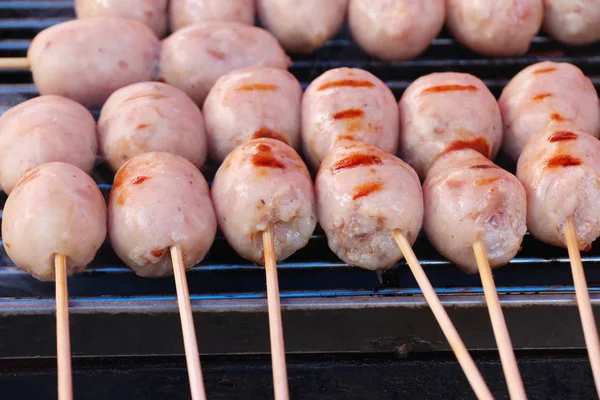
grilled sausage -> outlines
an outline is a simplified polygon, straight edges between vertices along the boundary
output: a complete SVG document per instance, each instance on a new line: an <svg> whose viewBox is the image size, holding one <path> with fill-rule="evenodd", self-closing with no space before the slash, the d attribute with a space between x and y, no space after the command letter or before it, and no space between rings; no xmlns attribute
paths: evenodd
<svg viewBox="0 0 600 400"><path fill-rule="evenodd" d="M424 52L443 27L445 12L444 0L423 0L419 1L409 0L349 0L348 21L353 38L364 51L377 58L390 61L399 61L412 58Z"/></svg>
<svg viewBox="0 0 600 400"><path fill-rule="evenodd" d="M108 209L108 229L110 241L116 253L137 275L145 277L161 277L174 274L169 249L174 246L179 246L182 251L185 269L189 269L204 258L213 242L216 234L216 220L207 182L197 168L187 160L174 154L162 152L151 152L133 158L124 164L116 174L114 184L110 194Z"/></svg>
<svg viewBox="0 0 600 400"><path fill-rule="evenodd" d="M140 22L116 17L101 17L64 22L43 30L34 38L28 51L28 56L35 84L42 95L49 94L59 95L70 98L88 107L99 106L117 89L132 83L151 80L155 76L160 43L151 30Z"/></svg>
<svg viewBox="0 0 600 400"><path fill-rule="evenodd" d="M591 44L600 40L600 0L543 0L545 8L544 11L544 29L548 35L561 42L570 45L582 45Z"/></svg>
<svg viewBox="0 0 600 400"><path fill-rule="evenodd" d="M343 23L349 0L257 0L258 15L263 26L274 34L288 52L309 53L320 47L337 33Z"/></svg>
<svg viewBox="0 0 600 400"><path fill-rule="evenodd" d="M121 88L111 95L102 109L98 123L98 132L102 155L113 170L118 170L128 159L144 153L156 151L170 152L182 156L200 168L206 159L207 148L203 117L197 105L181 90L160 82L143 82Z"/></svg>
<svg viewBox="0 0 600 400"><path fill-rule="evenodd" d="M390 89L380 80L369 72L359 69L339 68L327 71L312 82L306 90L302 100L302 142L304 154L310 166L316 169L332 144L339 139L354 139L375 145L390 153L396 153L398 142L399 117L394 96Z"/></svg>
<svg viewBox="0 0 600 400"><path fill-rule="evenodd" d="M502 115L505 138L503 144L503 151L514 160L517 160L523 148L531 137L544 130L554 127L562 127L570 129L580 129L597 137L600 133L600 105L596 91L591 81L576 66L567 63L541 62L527 67L518 73L503 90L499 100L499 104Z"/></svg>
<svg viewBox="0 0 600 400"><path fill-rule="evenodd" d="M170 25L172 30L174 31L186 26L209 21L223 21L236 22L253 25L255 20L255 7L254 0L170 0L169 9Z"/></svg>
<svg viewBox="0 0 600 400"><path fill-rule="evenodd" d="M425 207L424 230L430 242L444 257L470 273L476 273L478 269L472 245L479 239L483 242L492 268L507 264L519 251L526 229L526 217L527 205L525 189L515 176L497 166L481 154L471 149L465 149L447 153L439 157L432 166L423 185L423 192Z"/></svg>
<svg viewBox="0 0 600 400"><path fill-rule="evenodd" d="M206 124L210 157L220 164L229 153L239 145L253 138L268 137L280 140L298 150L300 142L300 107L302 92L300 84L292 74L284 70L265 67L251 67L234 71L220 78L209 93L203 107Z"/></svg>
<svg viewBox="0 0 600 400"><path fill-rule="evenodd" d="M264 252L262 235L271 223L274 229L275 254L278 261L285 259L307 244L315 228L317 220L312 181L305 165L300 157L292 148L280 141L268 138L260 138L248 142L235 149L225 160L215 175L212 187L212 197L220 227L226 239L238 254L251 261L262 264L264 260Z"/></svg>
<svg viewBox="0 0 600 400"><path fill-rule="evenodd" d="M458 41L475 52L490 56L517 56L525 54L528 50L533 38L542 26L543 10L542 0L495 0L479 1L447 0L447 8L446 25L452 36Z"/></svg>
<svg viewBox="0 0 600 400"><path fill-rule="evenodd" d="M167 29L167 0L75 0L75 11L78 18L113 17L120 17L135 20L145 24L159 37L163 37L166 33Z"/></svg>
<svg viewBox="0 0 600 400"><path fill-rule="evenodd" d="M419 178L413 169L398 158L366 143L343 140L336 143L324 159L316 179L315 186L320 224L327 236L329 247L341 259L347 263L371 270L381 270L389 268L403 257L394 239L393 230L399 230L413 244L421 228L423 216L423 198Z"/></svg>
<svg viewBox="0 0 600 400"><path fill-rule="evenodd" d="M79 104L64 97L47 95L35 98L24 102L6 111L0 118L0 185L6 193L10 193L24 173L39 165L55 161L68 163L76 166L90 174L96 160L98 146L96 132L96 123L88 110Z"/></svg>
<svg viewBox="0 0 600 400"><path fill-rule="evenodd" d="M524 148L517 166L517 176L525 187L528 201L527 222L529 232L539 240L557 246L566 247L564 229L567 219L571 218L575 225L578 244L581 250L589 250L593 242L600 234L600 142L594 137L582 131L569 129L550 128L535 135Z"/></svg>
<svg viewBox="0 0 600 400"><path fill-rule="evenodd" d="M416 170L421 178L425 178L427 172L437 157L447 151L471 147L492 160L499 151L502 140L502 121L498 105L493 95L481 80L469 74L447 72L449 73L435 73L424 76L413 82L404 93L399 103L401 127L400 142L399 146L401 157Z"/></svg>
<svg viewBox="0 0 600 400"><path fill-rule="evenodd" d="M161 68L162 76L167 83L179 88L188 94L197 104L202 105L210 89L220 77L236 69L252 66L264 66L285 69L290 65L290 60L274 37L264 29L233 22L205 22L200 24L186 27L177 31L163 41L161 60Z"/></svg>
<svg viewBox="0 0 600 400"><path fill-rule="evenodd" d="M75 166L59 162L54 162L41 165L27 172L17 184L4 205L2 223L2 237L6 253L16 265L43 281L53 281L55 277L54 268L54 257L56 253L67 257L67 275L83 271L92 260L106 237L106 206L103 196L92 178Z"/></svg>

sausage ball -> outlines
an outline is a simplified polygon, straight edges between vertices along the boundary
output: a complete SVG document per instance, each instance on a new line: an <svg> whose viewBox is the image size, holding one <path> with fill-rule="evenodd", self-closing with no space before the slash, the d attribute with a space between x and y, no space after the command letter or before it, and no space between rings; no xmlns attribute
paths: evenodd
<svg viewBox="0 0 600 400"><path fill-rule="evenodd" d="M203 107L206 124L210 157L220 164L229 153L242 143L254 138L269 137L280 140L298 150L300 143L300 117L302 89L296 78L286 70L266 67L251 67L231 72L218 80L209 93Z"/></svg>
<svg viewBox="0 0 600 400"><path fill-rule="evenodd" d="M258 15L263 26L274 34L287 51L299 53L309 53L320 47L337 33L345 18L348 0L257 0Z"/></svg>
<svg viewBox="0 0 600 400"><path fill-rule="evenodd" d="M96 124L92 115L87 109L72 100L58 96L47 95L38 97L24 102L10 109L0 116L0 185L7 194L11 192L24 173L39 165L51 162L62 162L74 165L86 172L90 173L95 163L98 149L96 130Z"/></svg>
<svg viewBox="0 0 600 400"><path fill-rule="evenodd" d="M543 0L545 8L543 26L548 35L557 40L565 44L572 45L583 45L592 44L600 39L600 0Z"/></svg>
<svg viewBox="0 0 600 400"><path fill-rule="evenodd" d="M600 141L593 136L578 130L550 128L533 137L523 150L517 166L517 175L526 190L528 203L527 222L529 232L539 240L552 245L566 247L565 224L568 219L572 219L576 230L577 240L580 250L590 250L593 241L600 235Z"/></svg>
<svg viewBox="0 0 600 400"><path fill-rule="evenodd" d="M133 83L152 80L156 76L160 43L157 38L149 28L140 22L116 17L100 17L68 21L50 27L42 31L33 39L27 56L30 63L34 82L41 95L52 94L67 97L88 107L99 107L115 90Z"/></svg>
<svg viewBox="0 0 600 400"><path fill-rule="evenodd" d="M422 225L423 213L423 198L419 178L411 167L398 158L374 146L360 142L342 140L337 143L324 159L316 179L315 186L320 224L327 236L330 249L341 259L348 264L371 270L383 270L391 267L402 258L402 254L394 238L394 231L398 230L408 239L411 244L415 242Z"/></svg>
<svg viewBox="0 0 600 400"><path fill-rule="evenodd" d="M317 223L316 209L312 182L308 170L300 157L291 147L280 141L268 138L262 138L249 141L235 149L225 160L217 172L212 185L212 197L220 227L226 239L238 254L251 261L264 264L263 234L268 228L269 224L273 225L275 255L277 260L281 261L307 245Z"/></svg>
<svg viewBox="0 0 600 400"><path fill-rule="evenodd" d="M395 153L398 145L399 118L395 98L390 89L380 80L372 74L364 70L347 68L338 68L327 71L314 80L305 91L302 101L302 142L304 154L310 166L316 170L331 146L338 139L360 140L377 146L390 153Z"/></svg>
<svg viewBox="0 0 600 400"><path fill-rule="evenodd" d="M37 279L43 281L54 281L55 277L54 259L56 254L64 255L67 260L67 275L82 272L93 259L106 238L106 204L101 192L91 177L73 165L59 162L54 162L41 165L27 172L17 184L4 205L2 221L2 237L6 253L17 266L33 275Z"/></svg>
<svg viewBox="0 0 600 400"><path fill-rule="evenodd" d="M108 205L108 230L110 241L116 253L137 275L145 277L162 277L174 274L169 248L179 246L183 255L184 268L189 269L203 259L213 243L216 233L216 220L206 180L195 166L186 159L171 153L159 152L151 152L132 158L122 166L116 174Z"/></svg>
<svg viewBox="0 0 600 400"><path fill-rule="evenodd" d="M169 9L170 25L173 32L183 27L208 21L223 21L236 22L253 25L255 20L255 7L254 0L170 0Z"/></svg>
<svg viewBox="0 0 600 400"><path fill-rule="evenodd" d="M538 32L542 24L543 12L542 0L483 0L477 1L447 0L446 24L452 36L458 41L475 52L489 56L517 56L525 54L528 50L533 38Z"/></svg>
<svg viewBox="0 0 600 400"><path fill-rule="evenodd" d="M502 120L497 102L493 95L481 80L470 74L446 72L426 75L414 81L404 93L399 103L401 128L399 149L401 157L416 170L421 178L425 178L427 172L437 157L446 152L464 148L471 148L477 150L486 157L492 159L498 154L502 141Z"/></svg>
<svg viewBox="0 0 600 400"><path fill-rule="evenodd" d="M236 69L253 66L262 66L286 69L290 64L290 60L275 38L266 30L256 27L234 22L206 22L182 28L164 40L161 55L161 72L165 82L179 88L189 95L197 104L202 105L211 88L220 77Z"/></svg>
<svg viewBox="0 0 600 400"><path fill-rule="evenodd" d="M527 229L526 224L527 205L525 189L515 176L497 166L481 154L471 149L465 149L447 153L439 157L431 168L423 185L423 192L425 207L424 230L429 240L440 254L467 272L476 274L478 267L472 245L480 239L483 243L492 269L507 264L518 252Z"/></svg>
<svg viewBox="0 0 600 400"><path fill-rule="evenodd" d="M562 127L570 129L580 129L597 137L600 135L600 105L597 92L591 80L583 74L581 70L572 64L551 62L547 61L531 65L519 72L508 84L504 89L499 99L499 104L503 119L505 139L503 145L503 152L516 161L527 142L536 134L552 127Z"/></svg>
<svg viewBox="0 0 600 400"><path fill-rule="evenodd" d="M203 117L197 105L181 90L160 82L143 82L121 88L111 95L101 110L98 126L98 130L101 153L110 167L115 171L132 157L149 152L158 151L174 153L187 159L198 167L202 166L206 158L207 148Z"/></svg>
<svg viewBox="0 0 600 400"><path fill-rule="evenodd" d="M401 61L415 57L424 52L441 30L444 22L445 12L444 0L349 0L348 21L353 38L364 51L376 58L389 61Z"/></svg>

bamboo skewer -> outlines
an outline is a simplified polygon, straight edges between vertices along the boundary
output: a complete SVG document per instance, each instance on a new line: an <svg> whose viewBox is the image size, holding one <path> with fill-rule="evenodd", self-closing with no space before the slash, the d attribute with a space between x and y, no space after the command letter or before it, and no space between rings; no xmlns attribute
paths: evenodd
<svg viewBox="0 0 600 400"><path fill-rule="evenodd" d="M58 385L58 400L69 400L73 399L72 377L71 354L68 303L68 294L66 264L67 264L66 257L60 254L55 254L55 273L56 295L57 353Z"/></svg>
<svg viewBox="0 0 600 400"><path fill-rule="evenodd" d="M268 228L263 233L264 256L265 264L268 307L270 338L275 400L285 400L289 399L288 381L287 375L285 349L282 324L278 278L275 252L274 245L274 238L273 225L269 224Z"/></svg>
<svg viewBox="0 0 600 400"><path fill-rule="evenodd" d="M483 378L446 312L412 249L410 243L404 235L399 231L395 229L394 234L395 239L407 262L424 296L456 357L464 372L478 399L494 399Z"/></svg>
<svg viewBox="0 0 600 400"><path fill-rule="evenodd" d="M597 330L590 299L585 275L577 242L575 227L572 219L568 219L565 225L565 233L572 272L577 302L583 329L585 342L590 360L593 376L597 392L600 394L600 344Z"/></svg>
<svg viewBox="0 0 600 400"><path fill-rule="evenodd" d="M15 58L5 57L0 59L0 69L11 70L30 70L30 64L29 60L25 57L21 58Z"/></svg>
<svg viewBox="0 0 600 400"><path fill-rule="evenodd" d="M501 307L484 244L479 240L473 244L473 248L476 258L486 301L502 365L511 399L516 399L523 400L527 398L515 356L508 330Z"/></svg>
<svg viewBox="0 0 600 400"><path fill-rule="evenodd" d="M191 393L193 400L206 400L206 396L198 349L197 340L194 324L185 270L181 248L178 246L174 246L170 249L173 265L177 296L183 335L185 354Z"/></svg>

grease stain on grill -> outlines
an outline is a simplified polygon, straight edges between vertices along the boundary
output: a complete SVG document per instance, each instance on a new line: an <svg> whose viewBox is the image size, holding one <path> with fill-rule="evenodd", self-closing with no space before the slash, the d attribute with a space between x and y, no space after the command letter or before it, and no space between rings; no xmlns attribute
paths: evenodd
<svg viewBox="0 0 600 400"><path fill-rule="evenodd" d="M373 181L375 182L370 182L362 184L356 187L353 197L353 200L355 200L368 196L373 193L374 193L383 189L383 183L380 181Z"/></svg>
<svg viewBox="0 0 600 400"><path fill-rule="evenodd" d="M576 140L578 137L576 133L568 131L561 131L553 134L548 140L551 143L566 141Z"/></svg>
<svg viewBox="0 0 600 400"><path fill-rule="evenodd" d="M342 159L335 163L333 167L334 173L343 169L349 169L362 166L375 165L382 164L381 158L375 155L366 154L354 153Z"/></svg>
<svg viewBox="0 0 600 400"><path fill-rule="evenodd" d="M278 140L284 143L289 144L289 143L286 137L282 134L267 127L262 126L264 127L261 127L252 134L252 138L254 139L263 138L270 138Z"/></svg>
<svg viewBox="0 0 600 400"><path fill-rule="evenodd" d="M549 168L568 167L581 165L581 160L575 157L565 154L561 154L556 156L555 156L550 159L546 162L546 166Z"/></svg>
<svg viewBox="0 0 600 400"><path fill-rule="evenodd" d="M343 110L341 111L333 114L332 118L336 120L347 119L351 119L360 118L364 117L364 111L361 109L356 108L352 108L350 109Z"/></svg>
<svg viewBox="0 0 600 400"><path fill-rule="evenodd" d="M478 152L487 157L489 157L489 152L490 152L488 143L486 139L482 137L477 138L472 140L457 140L452 143L446 148L445 153L456 150L468 149L472 149Z"/></svg>
<svg viewBox="0 0 600 400"><path fill-rule="evenodd" d="M279 87L279 86L272 84L254 83L256 84L250 84L238 87L238 88L234 89L239 92L260 91L274 91L280 88Z"/></svg>
<svg viewBox="0 0 600 400"><path fill-rule="evenodd" d="M471 85L448 84L450 85L443 85L435 86L425 89L420 93L423 95L438 93L446 92L459 91L466 91L475 92L478 90L476 86Z"/></svg>
<svg viewBox="0 0 600 400"><path fill-rule="evenodd" d="M375 87L375 84L371 82L366 80L361 80L345 79L343 80L339 80L326 83L322 85L318 88L318 91L326 90L326 89L343 87L366 88L371 88Z"/></svg>

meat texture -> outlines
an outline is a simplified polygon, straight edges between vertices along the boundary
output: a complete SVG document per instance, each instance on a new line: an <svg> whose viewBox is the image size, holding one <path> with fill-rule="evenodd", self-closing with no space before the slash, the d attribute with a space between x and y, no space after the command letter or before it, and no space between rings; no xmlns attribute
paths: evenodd
<svg viewBox="0 0 600 400"><path fill-rule="evenodd" d="M53 162L41 165L27 172L15 187L4 205L2 221L2 238L6 253L17 266L33 275L38 280L51 281L55 279L54 259L56 254L64 255L67 260L67 275L82 272L93 259L106 237L106 206L102 194L91 177L73 165L59 162Z"/></svg>
<svg viewBox="0 0 600 400"><path fill-rule="evenodd" d="M183 255L184 267L188 269L200 262L208 252L215 238L217 225L207 182L197 168L187 160L174 154L163 152L151 152L133 158L124 164L116 174L108 205L108 228L110 241L116 253L137 275L145 277L161 277L174 274L169 249L174 246L179 246Z"/></svg>
<svg viewBox="0 0 600 400"><path fill-rule="evenodd" d="M167 31L167 6L168 0L75 0L75 10L78 18L113 17L120 17L135 20L145 24L159 37L163 37Z"/></svg>
<svg viewBox="0 0 600 400"><path fill-rule="evenodd" d="M589 250L593 242L600 234L600 141L583 131L549 128L533 137L523 150L517 166L517 176L526 189L528 205L527 221L529 232L539 240L557 246L566 247L564 228L568 219L572 219L575 225L578 244L581 250Z"/></svg>
<svg viewBox="0 0 600 400"><path fill-rule="evenodd" d="M439 157L431 168L423 185L423 192L425 207L424 230L433 246L446 258L467 272L476 273L478 269L473 248L474 242L481 240L486 250L491 268L499 267L508 263L519 251L526 229L527 200L524 187L515 176L497 166L481 154L471 149L465 149L447 153Z"/></svg>
<svg viewBox="0 0 600 400"><path fill-rule="evenodd" d="M478 1L446 0L447 8L446 25L454 38L467 47L478 53L490 56L517 56L525 54L528 50L533 38L538 32L542 24L543 12L542 0L482 0Z"/></svg>
<svg viewBox="0 0 600 400"><path fill-rule="evenodd" d="M223 21L236 22L253 25L255 20L255 7L254 0L170 0L169 7L170 26L173 31L177 30L183 27L208 21Z"/></svg>
<svg viewBox="0 0 600 400"><path fill-rule="evenodd" d="M24 102L6 111L0 118L0 185L6 193L10 193L24 173L39 165L51 162L64 162L77 166L85 172L90 173L95 163L98 149L96 130L96 123L88 110L79 104L64 97L47 95L34 98Z"/></svg>
<svg viewBox="0 0 600 400"><path fill-rule="evenodd" d="M309 53L320 47L337 33L343 23L348 5L348 0L257 0L258 15L263 26L274 34L287 51L299 53Z"/></svg>
<svg viewBox="0 0 600 400"><path fill-rule="evenodd" d="M198 167L202 166L206 158L207 148L203 117L197 105L181 90L160 82L142 82L122 88L113 93L102 108L98 124L98 130L101 152L110 167L115 171L132 157L149 152L158 151L174 153L187 159Z"/></svg>
<svg viewBox="0 0 600 400"><path fill-rule="evenodd" d="M238 254L251 261L264 264L263 232L272 224L274 231L274 240L275 256L278 261L285 259L307 244L315 228L317 220L313 186L308 170L300 157L292 148L280 141L268 138L260 138L248 142L235 149L225 160L215 175L212 187L212 197L220 227L226 239Z"/></svg>
<svg viewBox="0 0 600 400"><path fill-rule="evenodd" d="M292 63L275 38L270 33L263 29L234 22L205 22L199 24L186 27L177 31L163 41L161 60L161 68L162 76L165 82L179 88L188 94L197 104L202 105L210 89L220 77L234 70L252 66L264 66L285 69Z"/></svg>
<svg viewBox="0 0 600 400"><path fill-rule="evenodd" d="M471 148L478 151L486 157L492 159L498 154L502 141L502 119L496 99L481 80L469 74L447 72L426 75L414 81L404 93L399 103L401 128L399 149L401 157L416 170L420 177L424 179L429 169L437 157L446 152L466 148Z"/></svg>
<svg viewBox="0 0 600 400"><path fill-rule="evenodd" d="M409 59L417 56L427 49L430 44L442 29L445 16L445 0L349 0L348 21L353 38L364 51L377 58L390 61L399 61Z"/></svg>
<svg viewBox="0 0 600 400"><path fill-rule="evenodd" d="M398 229L412 244L416 239L422 226L423 212L423 198L419 178L413 169L398 158L366 143L345 140L337 143L324 159L316 179L315 186L320 224L328 238L329 247L341 259L348 264L371 270L381 270L390 268L403 257L394 238L393 232Z"/></svg>
<svg viewBox="0 0 600 400"><path fill-rule="evenodd" d="M266 67L251 67L234 71L220 78L209 93L203 107L206 124L210 157L220 164L229 153L241 144L253 138L268 137L280 140L298 150L300 143L300 119L302 88L296 78L288 71Z"/></svg>
<svg viewBox="0 0 600 400"><path fill-rule="evenodd" d="M88 107L99 107L115 90L133 83L152 80L156 76L160 43L157 38L149 28L140 22L116 17L100 17L87 19L73 20L52 26L42 31L33 39L27 56L30 63L34 82L41 95L53 94L70 98Z"/></svg>
<svg viewBox="0 0 600 400"><path fill-rule="evenodd" d="M598 95L590 79L583 74L581 70L572 64L551 62L547 61L531 65L519 72L504 89L499 100L499 104L503 119L505 139L503 145L503 151L514 160L517 160L523 148L530 139L539 132L552 128L580 129L597 137L600 135L600 104L598 100Z"/></svg>
<svg viewBox="0 0 600 400"><path fill-rule="evenodd" d="M327 71L312 82L306 90L302 100L302 142L304 154L310 166L316 169L332 144L339 139L359 140L377 146L390 153L395 153L398 145L399 118L395 98L390 89L380 80L372 74L362 69L339 68Z"/></svg>
<svg viewBox="0 0 600 400"><path fill-rule="evenodd" d="M600 39L600 0L543 0L544 4L544 19L543 26L546 33L555 39L565 44L572 45L583 45L592 44Z"/></svg>

